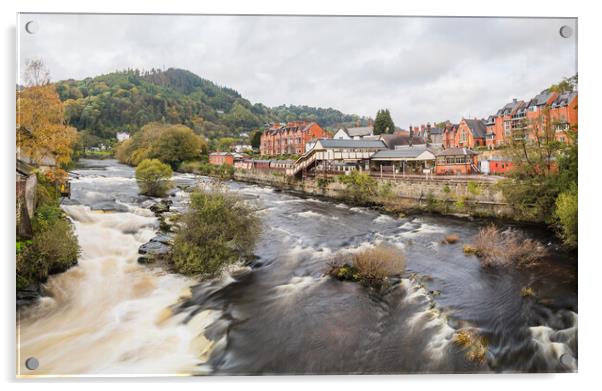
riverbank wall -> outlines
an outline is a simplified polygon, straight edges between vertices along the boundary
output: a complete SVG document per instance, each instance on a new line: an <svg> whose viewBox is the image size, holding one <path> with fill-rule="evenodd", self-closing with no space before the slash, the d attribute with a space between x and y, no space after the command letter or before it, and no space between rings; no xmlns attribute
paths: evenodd
<svg viewBox="0 0 602 391"><path fill-rule="evenodd" d="M236 170L233 179L239 181L270 186L277 189L325 197L359 205L380 207L388 212L404 214L427 212L466 217L484 217L506 219L513 219L513 210L506 202L502 194L493 181L473 180L454 178L415 178L377 179L378 190L370 194L359 194L347 185L340 182L336 176L314 178L296 179L287 176L282 173L264 170Z"/></svg>

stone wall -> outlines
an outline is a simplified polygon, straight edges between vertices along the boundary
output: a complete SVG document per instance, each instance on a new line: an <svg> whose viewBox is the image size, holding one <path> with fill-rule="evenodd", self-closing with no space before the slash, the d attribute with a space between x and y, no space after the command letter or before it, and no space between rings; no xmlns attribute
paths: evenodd
<svg viewBox="0 0 602 391"><path fill-rule="evenodd" d="M426 211L452 215L493 217L513 219L512 209L506 203L502 194L491 181L472 181L453 178L443 179L438 177L430 180L419 178L377 179L379 190L388 189L368 198L362 203L380 206L389 211L406 213L411 212ZM237 170L234 175L235 180L272 186L280 189L327 197L340 200L352 201L350 192L345 185L339 182L336 177L296 180L281 173L277 173L266 170Z"/></svg>

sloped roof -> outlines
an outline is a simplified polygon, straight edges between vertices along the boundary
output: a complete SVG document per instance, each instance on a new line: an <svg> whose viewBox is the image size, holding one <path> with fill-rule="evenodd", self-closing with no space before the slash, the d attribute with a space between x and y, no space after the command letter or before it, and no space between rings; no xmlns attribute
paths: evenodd
<svg viewBox="0 0 602 391"><path fill-rule="evenodd" d="M436 127L432 127L430 130L430 134L436 134L434 135L442 134L444 129Z"/></svg>
<svg viewBox="0 0 602 391"><path fill-rule="evenodd" d="M425 160L431 160L435 158L434 153L428 149L423 147L406 147L393 150L382 150L375 153L372 157L373 160L398 159L402 160L405 159L415 159L426 151L433 157Z"/></svg>
<svg viewBox="0 0 602 391"><path fill-rule="evenodd" d="M380 140L355 140L333 139L321 139L317 141L325 148L372 148L377 149L381 148L383 149L387 148L384 142Z"/></svg>
<svg viewBox="0 0 602 391"><path fill-rule="evenodd" d="M410 144L410 135L380 135L385 142L388 147L392 149L398 146L405 146ZM422 137L413 135L411 139L413 145L426 144L426 140Z"/></svg>
<svg viewBox="0 0 602 391"><path fill-rule="evenodd" d="M368 136L373 134L373 128L371 127L353 127L351 128L344 128L343 130L351 137L357 137Z"/></svg>
<svg viewBox="0 0 602 391"><path fill-rule="evenodd" d="M270 134L276 134L281 133L287 131L295 131L300 129L303 133L304 132L308 131L311 126L317 122L307 122L304 127L303 125L302 127L296 124L290 126L287 124L276 128L272 128L268 129L265 133Z"/></svg>
<svg viewBox="0 0 602 391"><path fill-rule="evenodd" d="M553 92L549 90L544 90L529 101L528 107L545 105L547 101L551 98Z"/></svg>
<svg viewBox="0 0 602 391"><path fill-rule="evenodd" d="M510 115L517 107L518 106L524 103L523 101L519 101L515 99L512 99L514 100L510 102L505 105L500 109L497 111L496 116L505 115Z"/></svg>
<svg viewBox="0 0 602 391"><path fill-rule="evenodd" d="M573 100L576 95L577 97L577 92L567 92L558 96L554 101L551 106L554 107L562 107L566 106Z"/></svg>
<svg viewBox="0 0 602 391"><path fill-rule="evenodd" d="M478 155L478 153L466 148L448 148L437 153L436 156L455 156L474 155Z"/></svg>
<svg viewBox="0 0 602 391"><path fill-rule="evenodd" d="M470 119L465 119L465 121L472 133L475 138L484 138L486 133L486 126L484 122L485 121L480 120Z"/></svg>

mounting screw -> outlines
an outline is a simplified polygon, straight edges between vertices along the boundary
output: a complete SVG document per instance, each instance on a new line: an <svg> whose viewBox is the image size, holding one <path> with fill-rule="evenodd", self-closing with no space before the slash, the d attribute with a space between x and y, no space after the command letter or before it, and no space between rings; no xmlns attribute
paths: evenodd
<svg viewBox="0 0 602 391"><path fill-rule="evenodd" d="M25 25L25 30L30 34L36 34L38 30L38 24L33 21L28 21Z"/></svg>
<svg viewBox="0 0 602 391"><path fill-rule="evenodd" d="M571 37L573 33L573 29L570 26L564 25L560 28L559 32L561 37L566 38L567 38Z"/></svg>
<svg viewBox="0 0 602 391"><path fill-rule="evenodd" d="M37 358L33 357L26 358L25 365L28 369L33 370L37 369L39 366L39 362Z"/></svg>

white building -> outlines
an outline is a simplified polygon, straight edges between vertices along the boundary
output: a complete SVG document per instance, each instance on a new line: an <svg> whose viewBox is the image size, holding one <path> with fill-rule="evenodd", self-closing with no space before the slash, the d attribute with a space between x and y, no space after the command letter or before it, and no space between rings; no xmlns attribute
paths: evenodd
<svg viewBox="0 0 602 391"><path fill-rule="evenodd" d="M121 142L130 138L130 135L128 133L124 132L118 132L116 135L118 142Z"/></svg>
<svg viewBox="0 0 602 391"><path fill-rule="evenodd" d="M334 139L350 140L351 139L356 140L360 140L365 137L369 137L373 136L373 127L355 127L353 128L340 128L335 134L333 138Z"/></svg>
<svg viewBox="0 0 602 391"><path fill-rule="evenodd" d="M253 149L251 145L233 145L232 148L233 151L238 153L242 153L246 151L251 150Z"/></svg>

